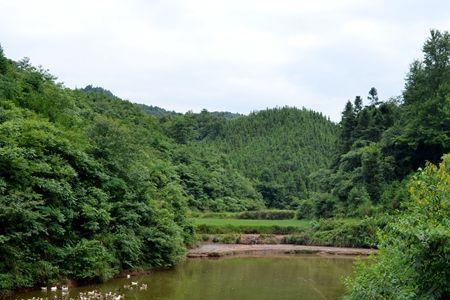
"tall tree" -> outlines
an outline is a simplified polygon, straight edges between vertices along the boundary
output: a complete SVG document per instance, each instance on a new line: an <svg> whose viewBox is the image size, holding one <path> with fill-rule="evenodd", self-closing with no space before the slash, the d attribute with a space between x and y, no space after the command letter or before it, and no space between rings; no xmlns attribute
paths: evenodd
<svg viewBox="0 0 450 300"><path fill-rule="evenodd" d="M369 90L367 99L369 100L370 105L374 105L374 106L379 104L379 101L377 89L374 87L373 87Z"/></svg>
<svg viewBox="0 0 450 300"><path fill-rule="evenodd" d="M342 116L340 124L341 133L340 135L341 153L348 152L350 150L354 140L354 132L356 125L356 118L354 108L352 102L348 101L342 113Z"/></svg>
<svg viewBox="0 0 450 300"><path fill-rule="evenodd" d="M363 102L361 96L356 96L354 102L354 109L355 115L358 115L361 110L362 110L363 106Z"/></svg>
<svg viewBox="0 0 450 300"><path fill-rule="evenodd" d="M3 49L0 44L0 75L2 74L6 74L7 68L7 59L4 55L4 53Z"/></svg>
<svg viewBox="0 0 450 300"><path fill-rule="evenodd" d="M403 94L404 102L403 108L404 112L396 130L400 133L389 140L388 147L396 156L400 168L407 170L413 170L421 166L427 161L438 162L441 156L450 150L450 36L448 32L441 32L432 30L429 38L423 46L424 60L414 62L411 66L406 82L405 90Z"/></svg>

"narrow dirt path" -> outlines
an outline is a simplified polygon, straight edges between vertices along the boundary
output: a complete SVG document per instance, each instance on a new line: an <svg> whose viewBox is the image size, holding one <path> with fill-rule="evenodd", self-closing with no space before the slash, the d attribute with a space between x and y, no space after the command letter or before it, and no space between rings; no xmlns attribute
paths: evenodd
<svg viewBox="0 0 450 300"><path fill-rule="evenodd" d="M308 246L285 244L259 244L255 245L233 244L204 244L196 248L190 249L187 256L191 258L200 257L220 257L230 255L260 255L283 254L309 254L332 255L366 256L377 251L373 249L350 248L315 246Z"/></svg>

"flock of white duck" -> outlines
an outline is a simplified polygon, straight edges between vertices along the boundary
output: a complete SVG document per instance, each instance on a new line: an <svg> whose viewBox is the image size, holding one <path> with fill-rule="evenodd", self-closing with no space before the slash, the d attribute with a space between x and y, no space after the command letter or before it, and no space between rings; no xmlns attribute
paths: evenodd
<svg viewBox="0 0 450 300"><path fill-rule="evenodd" d="M56 300L60 299L69 300L124 300L125 296L124 291L143 291L148 289L148 285L144 283L140 284L139 282L135 281L131 281L131 276L127 274L127 279L130 279L130 282L114 292L103 292L98 290L94 290L85 292L80 292L77 297L69 297L69 287L64 285L61 286L41 287L41 291L46 293L51 292L51 294L44 297L34 297L26 299L19 299L22 300ZM61 290L61 293L56 293Z"/></svg>

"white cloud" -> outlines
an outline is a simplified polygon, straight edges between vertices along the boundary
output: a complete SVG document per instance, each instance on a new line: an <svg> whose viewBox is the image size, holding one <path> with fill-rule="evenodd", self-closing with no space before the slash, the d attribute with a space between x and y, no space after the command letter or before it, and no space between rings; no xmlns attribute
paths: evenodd
<svg viewBox="0 0 450 300"><path fill-rule="evenodd" d="M198 0L109 1L19 0L14 1L0 0L0 41L10 57L17 59L26 56L48 68L70 87L92 84L103 86L128 99L182 111L205 108L245 112L283 104L307 107L321 111L337 120L346 100L358 94L365 95L370 86L376 86L382 96L388 97L400 93L409 63L420 55L420 48L430 28L446 29L450 28L450 3L443 0L374 1L362 0L317 0L313 1L291 0L230 0L226 1Z"/></svg>

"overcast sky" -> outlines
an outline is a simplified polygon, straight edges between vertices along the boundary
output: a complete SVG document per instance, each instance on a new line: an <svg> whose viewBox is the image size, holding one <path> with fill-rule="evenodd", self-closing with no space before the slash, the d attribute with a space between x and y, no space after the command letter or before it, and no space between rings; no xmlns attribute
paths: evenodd
<svg viewBox="0 0 450 300"><path fill-rule="evenodd" d="M400 94L403 87L403 80L412 60L421 57L421 47L431 28L450 30L450 0L392 0L388 1L366 0L278 0L274 1L254 0L141 0L75 1L51 0L0 0L0 42L7 56L15 60L29 56L33 64L42 65L69 87L101 86L128 100L180 111L208 109L245 113L266 108L285 105L311 108L338 120L345 102L357 95L366 96L369 88L375 85L382 100Z"/></svg>

